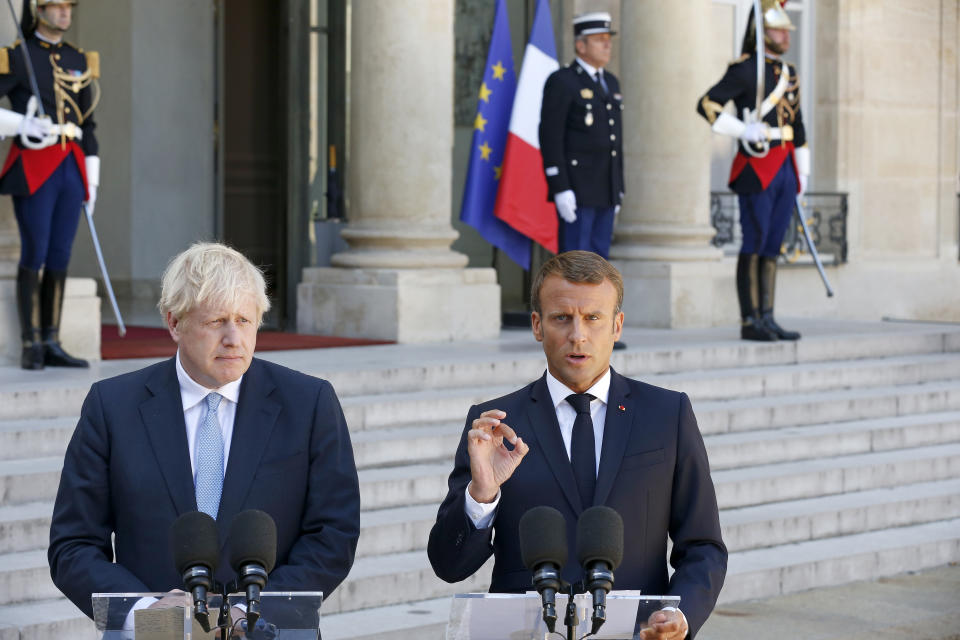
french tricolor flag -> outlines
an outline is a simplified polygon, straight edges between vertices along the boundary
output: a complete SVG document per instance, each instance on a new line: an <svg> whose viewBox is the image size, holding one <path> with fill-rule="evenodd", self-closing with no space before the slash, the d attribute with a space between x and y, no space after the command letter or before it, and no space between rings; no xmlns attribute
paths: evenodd
<svg viewBox="0 0 960 640"><path fill-rule="evenodd" d="M543 89L548 76L559 68L548 0L538 0L532 31L524 56L512 109L499 190L495 206L495 215L515 229L555 253L558 249L558 223L555 205L547 199L548 191L538 136Z"/></svg>

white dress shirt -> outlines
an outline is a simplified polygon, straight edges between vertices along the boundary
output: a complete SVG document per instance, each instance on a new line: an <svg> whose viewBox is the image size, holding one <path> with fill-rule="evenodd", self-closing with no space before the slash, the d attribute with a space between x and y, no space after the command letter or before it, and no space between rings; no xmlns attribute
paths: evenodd
<svg viewBox="0 0 960 640"><path fill-rule="evenodd" d="M223 437L224 449L224 474L228 460L242 377L217 389L209 389L193 380L183 368L178 351L176 358L176 371L180 389L190 458L192 476L196 483L196 440L199 427L207 411L205 399L208 394L214 392L219 393L223 399L218 406L217 415Z"/></svg>
<svg viewBox="0 0 960 640"><path fill-rule="evenodd" d="M568 458L570 458L573 426L576 416L576 410L566 400L567 396L576 393L554 377L551 373L547 371L546 382L554 407ZM601 461L601 451L611 376L609 368L587 392L595 397L590 404L591 417L593 422L595 446L596 473L598 473ZM469 483L466 490L466 513L477 529L491 527L501 494L499 490L493 502L488 504L478 502L469 494Z"/></svg>

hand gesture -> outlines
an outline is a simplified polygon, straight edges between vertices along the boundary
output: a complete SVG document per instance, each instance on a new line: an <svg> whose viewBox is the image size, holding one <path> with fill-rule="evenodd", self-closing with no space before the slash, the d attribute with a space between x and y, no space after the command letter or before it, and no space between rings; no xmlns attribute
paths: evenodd
<svg viewBox="0 0 960 640"><path fill-rule="evenodd" d="M529 450L529 448L506 423L500 421L506 417L506 412L494 409L482 413L480 417L474 420L467 435L468 452L470 459L472 481L469 488L471 496L479 503L490 503L495 499L500 486L509 478ZM512 452L504 444L504 438L514 446Z"/></svg>

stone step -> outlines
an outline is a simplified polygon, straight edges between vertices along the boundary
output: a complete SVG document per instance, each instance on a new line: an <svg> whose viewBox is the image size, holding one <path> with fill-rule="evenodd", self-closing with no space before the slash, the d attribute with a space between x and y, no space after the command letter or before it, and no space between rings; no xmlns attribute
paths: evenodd
<svg viewBox="0 0 960 640"><path fill-rule="evenodd" d="M747 397L775 396L856 388L917 384L929 382L960 379L960 357L955 353L936 353L861 359L846 361L833 361L783 365L713 369L642 376L644 381L654 385L685 392L692 398L699 401Z"/></svg>
<svg viewBox="0 0 960 640"><path fill-rule="evenodd" d="M63 455L76 426L77 417L59 417L55 418L25 419L0 421L0 460L40 457Z"/></svg>
<svg viewBox="0 0 960 640"><path fill-rule="evenodd" d="M717 471L712 473L720 509L727 509L824 496L925 482L960 478L960 444L951 444L883 452L851 455Z"/></svg>
<svg viewBox="0 0 960 640"><path fill-rule="evenodd" d="M960 517L960 477L942 481L928 482L779 502L754 506L721 510L720 517L724 541L730 552L764 548L793 543L921 524Z"/></svg>
<svg viewBox="0 0 960 640"><path fill-rule="evenodd" d="M694 402L694 408L701 432L706 435L790 426L831 423L917 414L960 410L960 379L912 385L901 385L836 391L714 401Z"/></svg>
<svg viewBox="0 0 960 640"><path fill-rule="evenodd" d="M405 552L357 559L348 577L323 605L323 614L327 615L406 602L413 598L423 600L450 596L455 593L467 591L486 591L489 585L493 562L492 558L472 577L459 583L449 584L435 577L425 551Z"/></svg>
<svg viewBox="0 0 960 640"><path fill-rule="evenodd" d="M721 603L792 593L799 591L938 566L960 561L960 518L929 523L798 543L763 549L744 551L730 555L726 581L720 596Z"/></svg>
<svg viewBox="0 0 960 640"><path fill-rule="evenodd" d="M765 430L709 435L704 438L712 470L741 468L749 466L891 450L960 442L960 411L951 411L805 426L787 427Z"/></svg>
<svg viewBox="0 0 960 640"><path fill-rule="evenodd" d="M382 554L425 550L430 530L435 522L439 503L407 506L368 511L361 511L361 534L358 542L357 557L364 557Z"/></svg>
<svg viewBox="0 0 960 640"><path fill-rule="evenodd" d="M34 550L4 554L0 555L0 606L17 603L56 598L62 595L53 583L51 578L45 550Z"/></svg>
<svg viewBox="0 0 960 640"><path fill-rule="evenodd" d="M63 462L62 456L47 457L0 461L0 507L46 500L54 500L58 489L60 472Z"/></svg>
<svg viewBox="0 0 960 640"><path fill-rule="evenodd" d="M72 640L94 640L98 638L93 622L89 619L71 602L65 598L60 598L5 605L0 605L0 640L51 640L68 637Z"/></svg>
<svg viewBox="0 0 960 640"><path fill-rule="evenodd" d="M463 424L457 425L450 422L439 422L422 425L413 425L391 428L360 431L351 434L355 462L358 469L409 464L434 460L452 460L462 434Z"/></svg>
<svg viewBox="0 0 960 640"><path fill-rule="evenodd" d="M960 351L960 331L953 327L915 327L872 325L855 332L833 332L821 335L808 335L798 342L746 343L733 338L719 339L711 332L644 331L644 340L631 343L627 350L614 353L610 362L620 373L636 377L685 371L800 364L882 358L923 354L939 354ZM515 388L541 376L546 363L539 345L525 331L508 333L485 349L480 345L420 345L406 348L409 363L384 366L383 362L394 362L398 346L366 347L361 357L353 350L350 366L336 358L298 358L294 355L269 353L268 358L331 381L340 397L409 392L431 389L470 388L485 380Z"/></svg>
<svg viewBox="0 0 960 640"><path fill-rule="evenodd" d="M0 507L0 554L42 549L46 549L49 542L49 533L53 507L53 502L31 502L9 506ZM0 565L0 572L4 569Z"/></svg>
<svg viewBox="0 0 960 640"><path fill-rule="evenodd" d="M341 613L328 614L322 610L321 631L324 639L339 640L394 640L398 638L415 638L419 640L443 640L450 614L451 596L404 603Z"/></svg>

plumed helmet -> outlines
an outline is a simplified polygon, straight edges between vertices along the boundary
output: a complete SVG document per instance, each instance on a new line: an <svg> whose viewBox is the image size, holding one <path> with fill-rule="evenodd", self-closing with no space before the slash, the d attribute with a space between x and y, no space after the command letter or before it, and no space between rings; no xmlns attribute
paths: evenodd
<svg viewBox="0 0 960 640"><path fill-rule="evenodd" d="M29 36L35 31L38 21L43 19L39 14L39 10L49 5L64 4L77 5L78 0L24 0L24 3L21 20L21 26L25 34Z"/></svg>
<svg viewBox="0 0 960 640"><path fill-rule="evenodd" d="M786 0L762 0L761 4L764 20L764 27L770 29L781 29L796 30L784 8Z"/></svg>

